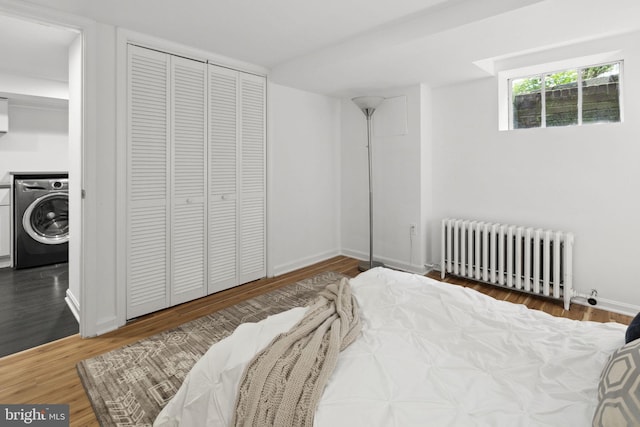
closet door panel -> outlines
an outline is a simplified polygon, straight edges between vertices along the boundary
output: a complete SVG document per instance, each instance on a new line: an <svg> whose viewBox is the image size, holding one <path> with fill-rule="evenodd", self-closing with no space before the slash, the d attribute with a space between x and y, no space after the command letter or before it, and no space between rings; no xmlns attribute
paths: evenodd
<svg viewBox="0 0 640 427"><path fill-rule="evenodd" d="M168 301L169 271L168 237L169 233L169 116L170 112L169 95L170 68L168 55L134 46L128 46L128 131L127 221L127 315L128 319L166 307Z"/></svg>
<svg viewBox="0 0 640 427"><path fill-rule="evenodd" d="M239 90L240 108L240 151L241 155L240 164L240 214L239 251L240 255L239 266L239 282L244 283L261 278L266 275L265 255L265 185L266 181L265 174L265 116L266 83L264 78L240 72L239 77L240 86Z"/></svg>
<svg viewBox="0 0 640 427"><path fill-rule="evenodd" d="M172 268L171 306L206 295L206 215L207 159L206 64L197 61L171 56L172 82L171 92L172 106L172 136L171 140L172 154L172 242L171 246Z"/></svg>
<svg viewBox="0 0 640 427"><path fill-rule="evenodd" d="M209 65L208 71L209 83L209 246L209 281L208 292L213 293L238 285L237 267L238 259L237 237L238 167L238 104L237 100L238 82L238 72L213 65Z"/></svg>
<svg viewBox="0 0 640 427"><path fill-rule="evenodd" d="M209 293L217 292L237 285L237 255L236 251L237 229L236 224L237 208L235 199L225 200L219 199L215 199L210 202L210 216L213 220L210 224L210 245L209 258L210 260Z"/></svg>
<svg viewBox="0 0 640 427"><path fill-rule="evenodd" d="M129 215L130 229L128 254L128 297L127 318L129 319L161 309L166 307L167 293L166 287L167 283L167 269L166 250L167 242L166 237L167 217L164 206L155 206L139 207L131 209Z"/></svg>
<svg viewBox="0 0 640 427"><path fill-rule="evenodd" d="M240 261L241 265L240 276L240 283L244 283L261 278L265 276L265 228L264 224L265 210L264 198L252 197L244 197L241 204L241 232L240 236L241 248L241 254Z"/></svg>

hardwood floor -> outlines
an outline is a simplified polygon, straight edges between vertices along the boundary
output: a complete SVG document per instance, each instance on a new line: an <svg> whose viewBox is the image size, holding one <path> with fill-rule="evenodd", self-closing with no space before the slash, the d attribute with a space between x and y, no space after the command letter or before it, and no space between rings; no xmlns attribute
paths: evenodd
<svg viewBox="0 0 640 427"><path fill-rule="evenodd" d="M0 404L52 403L70 404L71 426L89 426L98 424L75 368L77 362L114 349L237 303L241 301L314 275L324 271L336 271L352 277L358 274L357 260L340 256L272 279L261 280L139 318L116 331L92 339L82 339L77 335L69 337L0 359ZM573 304L569 313L564 311L561 304L527 295L513 293L489 286L448 277L447 282L463 286L468 286L500 299L521 303L561 316L584 320L594 320L604 322L612 320L627 324L632 320L628 317ZM440 279L437 273L429 276Z"/></svg>
<svg viewBox="0 0 640 427"><path fill-rule="evenodd" d="M572 303L569 311L564 310L562 302L555 300L536 296L519 292L510 291L504 288L481 283L462 278L450 276L446 276L443 281L449 283L471 288L497 299L519 304L523 304L532 309L544 311L555 316L568 318L576 320L604 322L608 322L612 321L627 325L632 321L633 317L607 311L596 308L592 306L585 306ZM427 274L427 276L440 281L440 272L434 271Z"/></svg>
<svg viewBox="0 0 640 427"><path fill-rule="evenodd" d="M68 263L16 270L9 268L0 269L0 335L0 357L14 353L78 333L79 329L78 323L65 302L65 298L68 287Z"/></svg>

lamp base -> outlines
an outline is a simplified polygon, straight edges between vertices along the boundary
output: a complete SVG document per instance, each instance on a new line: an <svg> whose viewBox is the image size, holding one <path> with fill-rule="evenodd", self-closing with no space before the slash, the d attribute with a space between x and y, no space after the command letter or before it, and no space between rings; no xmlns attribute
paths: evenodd
<svg viewBox="0 0 640 427"><path fill-rule="evenodd" d="M384 267L383 263L377 261L373 261L373 266L371 266L369 261L360 261L358 265L358 270L361 272L367 271L371 268L380 267Z"/></svg>

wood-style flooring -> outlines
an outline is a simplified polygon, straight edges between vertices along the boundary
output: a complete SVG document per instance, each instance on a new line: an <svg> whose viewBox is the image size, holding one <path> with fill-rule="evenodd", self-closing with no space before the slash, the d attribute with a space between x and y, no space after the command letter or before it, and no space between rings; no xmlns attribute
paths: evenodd
<svg viewBox="0 0 640 427"><path fill-rule="evenodd" d="M520 292L510 291L505 288L472 281L467 279L450 276L446 276L443 282L459 285L471 288L497 299L519 304L523 304L532 309L541 310L558 317L564 317L576 320L604 322L604 323L613 321L619 323L627 325L632 321L633 317L607 311L596 308L592 306L585 306L572 303L569 311L564 310L563 303L557 300L540 297ZM437 280L441 280L439 271L434 271L426 275Z"/></svg>
<svg viewBox="0 0 640 427"><path fill-rule="evenodd" d="M120 347L237 303L241 301L314 275L324 271L335 271L351 276L358 275L357 260L341 256L274 278L263 279L139 318L116 331L92 339L82 339L76 335L0 359L0 404L52 403L70 404L71 426L87 426L98 425L89 401L81 384L75 366L79 361ZM447 277L447 282L471 287L500 299L526 304L533 308L540 309L555 315L584 320L611 321L628 324L632 318L574 304L569 312L564 311L560 303L531 296L513 293L498 288ZM439 279L439 274L431 274L434 278Z"/></svg>
<svg viewBox="0 0 640 427"><path fill-rule="evenodd" d="M0 357L28 349L49 342L78 333L79 329L78 323L68 307L64 299L68 288L68 263L16 270L9 268L0 268Z"/></svg>

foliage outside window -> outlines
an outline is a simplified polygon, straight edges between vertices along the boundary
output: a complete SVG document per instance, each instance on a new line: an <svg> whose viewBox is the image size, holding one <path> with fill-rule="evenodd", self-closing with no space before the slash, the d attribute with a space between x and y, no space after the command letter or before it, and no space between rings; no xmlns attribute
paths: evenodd
<svg viewBox="0 0 640 427"><path fill-rule="evenodd" d="M509 80L511 99L511 129L579 125L588 123L621 122L620 105L620 76L621 62L612 63L566 70Z"/></svg>

